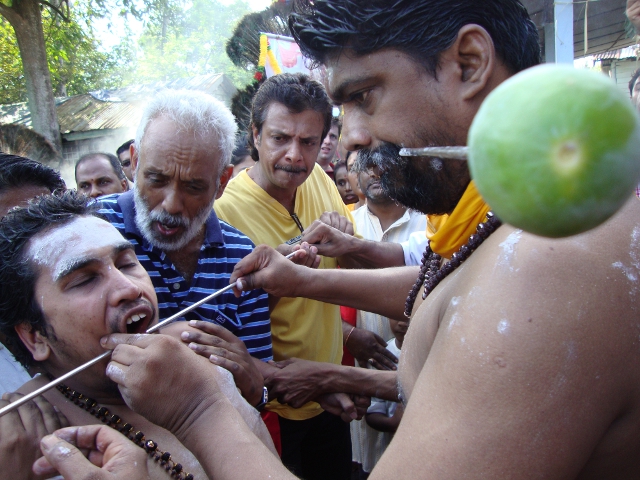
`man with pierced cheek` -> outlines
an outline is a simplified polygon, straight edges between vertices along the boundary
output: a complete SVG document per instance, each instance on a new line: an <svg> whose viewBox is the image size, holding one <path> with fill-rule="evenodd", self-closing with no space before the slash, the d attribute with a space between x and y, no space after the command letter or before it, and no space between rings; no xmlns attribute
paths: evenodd
<svg viewBox="0 0 640 480"><path fill-rule="evenodd" d="M20 388L18 393L27 394L103 353L100 339L109 333L140 334L158 322L158 307L154 288L147 273L138 261L132 244L123 238L115 228L95 214L95 206L87 206L88 199L72 191L58 196L41 197L27 209L17 209L7 214L0 227L0 329L17 347L17 359L25 365L37 364L45 374L35 377ZM44 394L45 399L63 414L71 425L86 425L103 422L121 432L147 451L152 478L170 478L165 467L179 478L206 478L197 460L171 433L132 411L125 403L117 386L105 373L107 359L66 380L65 384ZM236 404L247 416L247 421L262 433L268 445L270 440L257 412L238 395L229 373L220 369L176 339L165 336L168 350L184 349L199 362L201 370L210 373L212 381L233 386L228 392L235 395ZM2 416L0 423L0 439L10 438L11 423ZM35 460L40 454L36 443L31 451L24 449L18 454ZM12 478L31 478L31 471L16 472ZM43 427L36 422L24 422L23 429ZM184 374L177 365L176 372L167 372L167 377ZM108 373L117 379L120 372L114 370ZM0 442L0 449L12 447Z"/></svg>

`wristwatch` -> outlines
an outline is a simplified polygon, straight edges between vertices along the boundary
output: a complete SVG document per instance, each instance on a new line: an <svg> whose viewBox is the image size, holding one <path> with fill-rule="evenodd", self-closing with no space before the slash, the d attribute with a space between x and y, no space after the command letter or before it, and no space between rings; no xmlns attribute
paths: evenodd
<svg viewBox="0 0 640 480"><path fill-rule="evenodd" d="M258 411L262 411L269 400L268 390L266 386L263 386L263 391L261 400L255 407Z"/></svg>

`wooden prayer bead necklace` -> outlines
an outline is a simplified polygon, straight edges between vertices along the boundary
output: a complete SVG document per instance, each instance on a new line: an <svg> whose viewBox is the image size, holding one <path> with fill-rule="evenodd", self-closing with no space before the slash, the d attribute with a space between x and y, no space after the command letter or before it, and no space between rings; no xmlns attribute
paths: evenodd
<svg viewBox="0 0 640 480"><path fill-rule="evenodd" d="M146 451L149 456L167 471L168 475L179 480L193 480L195 476L184 471L182 465L173 461L170 453L159 449L157 443L152 440L147 440L141 431L135 431L134 426L126 422L121 425L122 420L118 415L110 414L109 410L105 407L99 407L97 402L70 388L63 384L59 384L56 388L77 406L91 414L107 425L123 434L135 444Z"/></svg>
<svg viewBox="0 0 640 480"><path fill-rule="evenodd" d="M405 308L404 315L409 319L418 293L424 284L423 300L435 289L438 284L459 266L494 232L503 224L493 212L488 212L486 216L487 220L477 226L476 232L470 236L466 244L462 245L458 251L452 255L450 261L441 266L442 257L431 250L429 242L422 259L422 266L417 280L410 292L405 303Z"/></svg>

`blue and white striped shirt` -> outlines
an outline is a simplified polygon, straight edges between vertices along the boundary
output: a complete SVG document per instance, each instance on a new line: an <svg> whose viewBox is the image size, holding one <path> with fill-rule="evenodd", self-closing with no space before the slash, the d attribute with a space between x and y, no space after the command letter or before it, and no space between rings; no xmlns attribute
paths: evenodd
<svg viewBox="0 0 640 480"><path fill-rule="evenodd" d="M228 285L231 274L236 263L253 250L254 246L249 238L233 227L219 220L213 210L207 220L205 240L201 246L197 269L190 286L175 268L164 252L150 244L142 235L135 224L135 208L132 190L124 193L105 196L99 199L99 212L128 240L134 245L137 258L148 273L152 281L157 295L160 318L167 318L208 295ZM229 291L190 312L190 319L197 317L202 320L220 324L243 341L251 355L264 361L271 360L273 355L267 293L262 290L245 291L239 299Z"/></svg>

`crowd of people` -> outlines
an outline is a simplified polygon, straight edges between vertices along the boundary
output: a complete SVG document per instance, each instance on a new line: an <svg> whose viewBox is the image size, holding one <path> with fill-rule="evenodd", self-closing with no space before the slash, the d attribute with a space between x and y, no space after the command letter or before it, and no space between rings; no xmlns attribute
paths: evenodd
<svg viewBox="0 0 640 480"><path fill-rule="evenodd" d="M591 232L558 240L538 237L501 223L478 193L464 161L399 156L400 146L464 145L473 118L484 98L507 78L541 61L537 29L519 0L404 1L298 0L288 26L305 56L327 69L324 85L302 74L279 74L264 80L253 99L249 132L239 132L229 108L205 93L181 90L161 92L147 104L134 137L110 153L94 152L80 157L75 166L76 188L67 188L57 171L27 158L0 153L0 383L3 407L109 350L113 354L0 418L0 459L10 466L0 476L13 479L158 478L198 479L291 478L315 479L418 478L637 478L640 474L640 339L638 282L640 277L640 203L633 196L617 215ZM184 314L182 310L231 284L232 289ZM179 317L156 334L144 333L170 315Z"/></svg>

